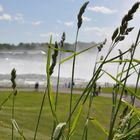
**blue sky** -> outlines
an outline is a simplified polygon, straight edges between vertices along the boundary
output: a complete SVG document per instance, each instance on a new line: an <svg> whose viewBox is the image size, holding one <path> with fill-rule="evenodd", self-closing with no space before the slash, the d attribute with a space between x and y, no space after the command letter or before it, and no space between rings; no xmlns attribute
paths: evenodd
<svg viewBox="0 0 140 140"><path fill-rule="evenodd" d="M77 14L81 6L86 0L0 0L0 43L12 43L17 44L21 42L48 42L50 34L54 35L53 36L53 40L59 41L61 37L62 32L66 32L66 41L73 43L75 39L76 28L77 22ZM105 38L109 38L114 30L120 23L123 16L131 7L137 0L91 0L85 12L83 17L84 21L81 29L80 30L79 41L89 42L94 41L96 42L101 41ZM129 24L136 27L134 31L133 36L135 35L139 27L140 19L140 9L135 16L134 21Z"/></svg>

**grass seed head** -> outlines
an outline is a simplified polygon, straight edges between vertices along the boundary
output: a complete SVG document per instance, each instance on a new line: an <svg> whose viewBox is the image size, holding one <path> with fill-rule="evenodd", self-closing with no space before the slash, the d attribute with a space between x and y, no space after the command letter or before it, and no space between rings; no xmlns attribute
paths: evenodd
<svg viewBox="0 0 140 140"><path fill-rule="evenodd" d="M121 26L122 24L122 26L127 22L133 19L133 16L135 12L136 12L139 7L140 2L136 2L128 12L128 14L126 14L122 20Z"/></svg>
<svg viewBox="0 0 140 140"><path fill-rule="evenodd" d="M128 15L125 15L122 20L121 25L122 27L127 21L128 23Z"/></svg>
<svg viewBox="0 0 140 140"><path fill-rule="evenodd" d="M98 52L100 52L102 50L103 46L103 44L101 44L96 48L98 48Z"/></svg>
<svg viewBox="0 0 140 140"><path fill-rule="evenodd" d="M79 13L77 17L78 19L78 24L77 22L78 29L81 27L82 23L82 16L85 11L86 8L89 2L90 1L88 1L84 3L80 9Z"/></svg>
<svg viewBox="0 0 140 140"><path fill-rule="evenodd" d="M66 37L66 35L64 31L61 38L63 42L65 41Z"/></svg>
<svg viewBox="0 0 140 140"><path fill-rule="evenodd" d="M118 36L115 40L115 42L122 41L125 39L125 36Z"/></svg>
<svg viewBox="0 0 140 140"><path fill-rule="evenodd" d="M131 28L127 28L125 32L125 35L129 35L127 34L132 31L134 28L135 27L129 27Z"/></svg>
<svg viewBox="0 0 140 140"><path fill-rule="evenodd" d="M125 32L127 28L128 24L128 22L125 22L120 28L120 33L122 36Z"/></svg>
<svg viewBox="0 0 140 140"><path fill-rule="evenodd" d="M64 42L66 38L66 36L65 32L63 32L60 43L61 49L64 45Z"/></svg>
<svg viewBox="0 0 140 140"><path fill-rule="evenodd" d="M56 64L58 53L58 45L56 41L55 43L55 47L54 52L52 56L52 63L50 69L50 74L51 76L54 70L54 68Z"/></svg>
<svg viewBox="0 0 140 140"><path fill-rule="evenodd" d="M107 39L105 39L98 47L97 45L98 51L99 52L100 52L106 43L107 41Z"/></svg>
<svg viewBox="0 0 140 140"><path fill-rule="evenodd" d="M11 76L12 88L15 89L16 87L16 81L15 83L16 76L16 72L15 67L11 72Z"/></svg>
<svg viewBox="0 0 140 140"><path fill-rule="evenodd" d="M133 18L134 13L136 12L139 7L140 3L140 2L136 2L128 12L123 18L121 22L121 24L119 28L116 28L116 29L113 34L112 37L112 41L115 41L115 43L119 41L121 41L125 39L125 36L123 35L128 35L130 31L131 32L132 31L134 27L132 27L128 28L128 21L132 20Z"/></svg>
<svg viewBox="0 0 140 140"><path fill-rule="evenodd" d="M137 10L139 8L140 2L136 2L128 12L128 15L133 15Z"/></svg>
<svg viewBox="0 0 140 140"><path fill-rule="evenodd" d="M116 28L112 36L112 41L116 38L119 32L119 28Z"/></svg>

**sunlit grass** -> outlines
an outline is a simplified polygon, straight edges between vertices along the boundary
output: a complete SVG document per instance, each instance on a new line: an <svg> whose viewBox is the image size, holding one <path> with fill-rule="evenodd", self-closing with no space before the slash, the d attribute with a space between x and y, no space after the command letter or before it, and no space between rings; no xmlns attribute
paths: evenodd
<svg viewBox="0 0 140 140"><path fill-rule="evenodd" d="M139 121L140 114L139 110L134 106L135 98L140 100L139 93L140 89L138 87L140 76L140 71L138 68L140 61L134 58L135 56L136 47L139 46L140 30L139 30L134 43L123 52L119 48L119 54L110 58L110 55L116 46L127 37L127 35L135 28L129 26L129 21L133 19L133 16L139 7L140 2L136 2L128 12L124 16L119 26L114 31L111 37L112 41L106 55L99 61L100 52L108 40L106 39L102 42L88 48L77 53L77 45L79 33L83 20L82 17L89 2L87 0L81 7L77 16L77 29L73 54L69 57L59 62L59 65L68 60L73 58L70 88L70 94L65 94L55 95L52 91L52 84L50 80L57 61L57 57L61 51L70 52L69 50L63 50L57 46L53 47L52 40L52 35L51 35L47 53L46 75L47 85L44 94L37 92L19 92L16 96L16 70L13 69L15 73L11 72L11 79L13 92L11 92L12 98L8 97L8 92L0 92L0 99L1 102L0 107L0 132L1 134L0 139L6 140L11 138L12 140L20 138L39 140L47 139L56 140L62 139L63 140L93 140L91 139L102 140L108 138L108 140L114 140L118 139L121 140L133 137L138 138L140 134ZM84 89L75 89L83 91L79 95L75 95L74 93L76 57L82 53L96 46L97 51L96 60L93 66L93 74ZM108 98L98 96L94 96L100 91L97 85L98 81L103 75L106 75L116 82L112 88L102 88L100 92L107 93L111 93L112 96ZM117 74L113 75L103 68L106 63L117 63L118 65L117 69L115 70ZM135 88L127 87L127 83L130 76L135 73L137 74L137 78L134 82ZM131 102L127 102L123 97L126 94L131 95ZM59 72L58 74L57 92L59 88ZM18 129L18 132L14 131ZM11 123L11 118L12 120L12 126Z"/></svg>
<svg viewBox="0 0 140 140"><path fill-rule="evenodd" d="M29 139L33 139L34 132L37 119L37 116L40 108L39 107L43 95L42 93L32 92L19 92L16 98L15 107L15 114L16 118L15 118L20 128L23 132L26 138ZM96 97L94 101L94 106L92 115L97 117L101 122L104 127L108 128L109 126L109 121L111 110L111 98L97 97ZM51 112L48 101L46 99L43 110L39 127L38 134L38 140L41 140L50 139L53 125L53 119L51 113ZM11 111L12 99L10 99L3 107L3 108L0 112L0 139L5 140L7 140L11 138L11 122L10 124L11 116ZM66 121L65 120L68 114L69 108L69 94L60 94L59 97L58 102L58 106L57 106L59 111L57 112L59 120L60 120L60 122ZM86 118L86 115L88 106L87 104L84 108L83 114L81 116L78 124L77 129L78 130L73 137L73 139L80 140L81 137L83 132L84 122ZM89 128L89 133L92 133L89 135L89 139L97 139L102 140L106 137L105 136L101 131L90 123ZM9 92L4 91L6 92L0 92L0 102L2 101L8 96ZM74 95L73 98L75 102L78 99L79 95ZM106 110L106 115L104 115L104 110ZM16 133L15 137L16 137L20 136Z"/></svg>

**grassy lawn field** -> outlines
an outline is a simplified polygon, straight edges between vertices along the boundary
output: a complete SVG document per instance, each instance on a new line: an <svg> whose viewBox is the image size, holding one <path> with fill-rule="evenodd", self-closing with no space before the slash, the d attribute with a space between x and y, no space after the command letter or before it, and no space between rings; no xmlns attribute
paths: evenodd
<svg viewBox="0 0 140 140"><path fill-rule="evenodd" d="M34 135L35 128L40 107L41 102L43 94L39 93L31 92L19 92L16 97L15 104L15 118L20 128L23 132L27 140L32 140ZM111 111L111 98L100 97L96 97L93 103L94 105L92 109L91 117L96 117L102 124L105 128L108 128L109 124L109 119ZM11 139L11 111L12 99L9 99L7 103L5 104L0 112L0 140L7 140ZM53 123L52 115L51 113L49 104L46 95L46 100L41 119L40 126L39 124L38 140L48 140L50 139ZM60 122L65 122L67 118L69 110L69 94L60 94L59 96L57 113L59 118ZM88 139L90 140L94 139L95 140L105 140L106 136L103 134L101 130L97 128L90 122L89 127L89 135ZM77 130L75 134L72 139L75 140L80 140L82 135L83 129L84 124L86 116L86 112L88 107L88 102L85 106L79 122L77 128ZM10 92L0 92L0 103L7 97ZM79 95L74 95L74 101L78 99ZM18 139L19 136L17 132L15 131L16 134L15 139Z"/></svg>

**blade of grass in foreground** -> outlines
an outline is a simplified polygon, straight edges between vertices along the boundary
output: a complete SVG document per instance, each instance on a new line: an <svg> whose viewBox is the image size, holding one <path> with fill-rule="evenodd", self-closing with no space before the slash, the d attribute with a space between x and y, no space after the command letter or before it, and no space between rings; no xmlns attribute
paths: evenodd
<svg viewBox="0 0 140 140"><path fill-rule="evenodd" d="M82 140L88 140L88 127L89 119L87 119L84 126L84 132L83 130Z"/></svg>
<svg viewBox="0 0 140 140"><path fill-rule="evenodd" d="M66 35L64 31L63 34L62 33L60 44L58 48L59 48L58 55L59 56L58 61L59 61L58 66L57 82L56 89L55 102L55 111L57 111L58 98L59 96L58 97L59 93L59 89L60 79L61 67L60 63L62 55L61 49L62 50L64 49L62 49L64 46L64 42L66 38ZM52 134L52 138L53 136L56 125L56 123L54 120L54 124Z"/></svg>
<svg viewBox="0 0 140 140"><path fill-rule="evenodd" d="M15 129L19 134L20 135L22 140L26 140L25 135L24 137L23 133L19 127L16 121L17 120L12 119L12 123Z"/></svg>
<svg viewBox="0 0 140 140"><path fill-rule="evenodd" d="M90 1L88 1L84 3L80 9L80 10L77 17L78 20L77 25L77 29L75 41L74 52L75 52L73 57L72 70L71 83L71 87L70 100L70 104L69 119L69 132L70 134L71 124L71 119L72 105L73 97L73 93L74 79L75 69L76 55L75 54L77 50L77 44L78 38L79 30L82 24L82 16L84 13L87 6L89 2ZM69 135L69 133L67 137L68 139Z"/></svg>
<svg viewBox="0 0 140 140"><path fill-rule="evenodd" d="M62 132L64 128L66 125L66 123L59 123L56 127L53 134L53 138L51 139L55 140L59 140L62 134Z"/></svg>
<svg viewBox="0 0 140 140"><path fill-rule="evenodd" d="M50 79L50 69L51 57L51 53L52 39L52 35L50 39L50 44L48 48L48 51L47 56L48 54L47 59L46 71L47 77L47 87L48 95L49 103L51 108L52 116L53 114L53 119L57 122L58 122L55 111L55 107L53 98L51 86Z"/></svg>
<svg viewBox="0 0 140 140"><path fill-rule="evenodd" d="M16 80L15 82L16 76L16 71L14 68L11 72L11 76L12 88L13 91L12 96L12 110L11 115L13 121L15 117L15 97L17 93L16 86ZM14 140L14 127L12 122L12 140Z"/></svg>
<svg viewBox="0 0 140 140"><path fill-rule="evenodd" d="M99 44L95 44L95 45L85 49L79 52L73 52L75 53L70 56L60 61L60 65L61 64L71 59L75 56L77 56L89 50L98 46L102 44L103 43L97 43Z"/></svg>
<svg viewBox="0 0 140 140"><path fill-rule="evenodd" d="M121 101L130 108L140 117L140 110L135 107L128 102L123 99Z"/></svg>
<svg viewBox="0 0 140 140"><path fill-rule="evenodd" d="M100 129L104 134L108 136L109 135L108 132L97 119L93 118L90 118L90 120L92 123L94 125Z"/></svg>
<svg viewBox="0 0 140 140"><path fill-rule="evenodd" d="M60 50L59 54L59 58L58 62L59 60L58 68L57 81L56 91L55 104L55 111L57 108L58 96L59 90L60 76L61 71L61 67L60 63L62 55L62 53ZM61 39L60 45L60 49L62 49L64 46L64 42L66 38L65 32L63 32Z"/></svg>
<svg viewBox="0 0 140 140"><path fill-rule="evenodd" d="M103 70L105 74L106 73L108 75L116 82L121 86L123 87L125 85L123 83L114 77L114 76ZM130 88L126 87L124 87L126 90L138 99L140 100L140 98L136 93L135 95L135 91L134 93Z"/></svg>
<svg viewBox="0 0 140 140"><path fill-rule="evenodd" d="M39 111L39 115L38 115L36 127L34 136L34 140L36 140L36 138L38 130L39 125L42 112L44 104L47 91L47 87L46 86L45 91L42 99L41 106Z"/></svg>
<svg viewBox="0 0 140 140"><path fill-rule="evenodd" d="M9 100L13 93L10 93L6 99L0 104L0 111L1 111L4 104Z"/></svg>
<svg viewBox="0 0 140 140"><path fill-rule="evenodd" d="M123 70L122 72L118 73L117 77L121 77L122 75L128 71L128 69ZM136 65L132 65L132 68L131 66L129 70L133 69L134 68L140 64L135 64Z"/></svg>
<svg viewBox="0 0 140 140"><path fill-rule="evenodd" d="M46 86L44 94L42 99L41 106L39 112L38 118L37 122L34 136L34 140L36 140L36 138L38 130L39 125L42 112L45 100L46 95L48 88L48 80L49 82L49 94L48 92L49 96L48 94L49 100L49 101L52 113L54 117L55 118L56 118L56 116L52 107L52 103L53 103L52 99L52 95L49 95L53 93L50 93L50 66L51 52L52 39L52 35L50 39L50 45L49 43L50 47L48 47L48 53L47 58L48 56L47 61L46 69L47 77L47 86ZM57 119L53 119L55 120Z"/></svg>
<svg viewBox="0 0 140 140"><path fill-rule="evenodd" d="M128 88L126 87L127 79L127 78L129 74L132 62L134 55L138 42L140 34L140 30L139 30L136 40L135 44L132 45L132 48L130 61L128 67L128 71L126 73L126 77L124 81L124 84L119 81L114 77L110 74L106 72L104 72L108 75L120 85L122 86L122 88L119 101L117 106L116 107L116 108L112 121L111 121L109 133L108 140L111 140L112 139L114 134L113 135L113 130L115 123L117 115L121 105L121 101L124 91L125 90L126 90L136 97L136 98L140 99L140 97L138 96L132 91Z"/></svg>
<svg viewBox="0 0 140 140"><path fill-rule="evenodd" d="M74 120L72 124L71 130L69 136L70 138L74 133L78 122L83 109L83 105L80 105L77 115L76 115Z"/></svg>

